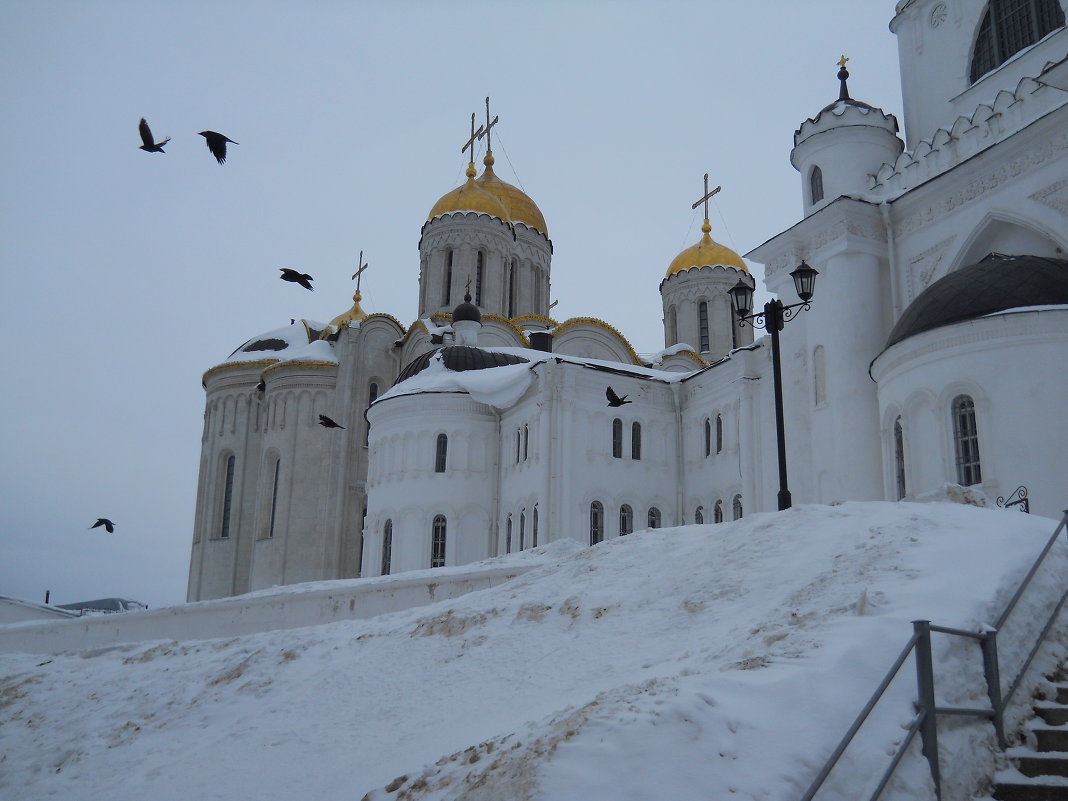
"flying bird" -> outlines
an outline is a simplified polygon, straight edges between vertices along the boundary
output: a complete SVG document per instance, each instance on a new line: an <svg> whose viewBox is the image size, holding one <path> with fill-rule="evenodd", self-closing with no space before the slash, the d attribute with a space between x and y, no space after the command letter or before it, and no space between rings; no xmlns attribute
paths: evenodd
<svg viewBox="0 0 1068 801"><path fill-rule="evenodd" d="M106 518L100 518L89 528L92 529L103 526L108 533L114 533L114 523L110 520Z"/></svg>
<svg viewBox="0 0 1068 801"><path fill-rule="evenodd" d="M606 395L609 407L618 407L628 403L632 403L632 401L627 400L627 395L619 397L609 385L606 390Z"/></svg>
<svg viewBox="0 0 1068 801"><path fill-rule="evenodd" d="M221 134L213 131L202 131L198 133L205 138L208 149L217 160L220 165L226 162L226 143L240 144Z"/></svg>
<svg viewBox="0 0 1068 801"><path fill-rule="evenodd" d="M319 414L319 425L328 428L333 428L344 429L345 428L329 417L323 414Z"/></svg>
<svg viewBox="0 0 1068 801"><path fill-rule="evenodd" d="M154 138L149 126L144 118L140 118L139 131L143 144L139 149L149 152L157 152L164 153L163 146L170 141L169 137L157 143L154 142Z"/></svg>
<svg viewBox="0 0 1068 801"><path fill-rule="evenodd" d="M279 268L282 274L280 278L285 281L296 283L309 290L313 290L311 283L314 279L310 274L304 274L292 269L291 268Z"/></svg>

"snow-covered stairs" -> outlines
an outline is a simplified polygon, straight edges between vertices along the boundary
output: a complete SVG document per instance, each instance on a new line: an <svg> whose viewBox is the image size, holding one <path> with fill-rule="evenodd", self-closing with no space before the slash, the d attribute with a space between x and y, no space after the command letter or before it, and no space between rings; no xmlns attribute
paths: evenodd
<svg viewBox="0 0 1068 801"><path fill-rule="evenodd" d="M1010 748L1007 753L1014 767L998 772L992 797L1001 801L1068 801L1068 683L1062 673L1055 683L1056 694L1054 700L1036 700L1033 706L1037 716L1027 725L1030 732L1028 743L1033 741L1035 746L1026 745Z"/></svg>

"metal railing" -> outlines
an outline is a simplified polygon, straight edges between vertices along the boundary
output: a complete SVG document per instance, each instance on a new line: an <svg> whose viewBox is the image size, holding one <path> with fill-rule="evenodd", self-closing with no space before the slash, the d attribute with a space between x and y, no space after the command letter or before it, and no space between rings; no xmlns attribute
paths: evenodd
<svg viewBox="0 0 1068 801"><path fill-rule="evenodd" d="M915 652L917 684L916 714L906 730L906 734L868 801L877 801L890 780L916 734L921 734L921 751L929 763L937 800L941 801L941 786L936 723L938 715L958 715L990 718L994 727L999 747L1005 749L1004 717L1007 707L1068 597L1068 589L1063 593L1025 660L1006 692L1002 694L997 641L998 635L1061 533L1068 525L1068 510L1065 511L1060 522L994 626L981 632L973 632L933 625L927 620L913 621L913 634L875 691L809 787L801 801L812 801L867 718L910 656ZM935 703L933 661L931 643L932 631L976 640L980 644L988 695L991 705L989 709L938 707Z"/></svg>

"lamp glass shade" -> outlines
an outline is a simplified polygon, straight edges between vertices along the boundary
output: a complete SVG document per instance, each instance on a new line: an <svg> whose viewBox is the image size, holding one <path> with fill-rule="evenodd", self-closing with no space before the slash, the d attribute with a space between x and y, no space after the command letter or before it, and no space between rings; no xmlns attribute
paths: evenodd
<svg viewBox="0 0 1068 801"><path fill-rule="evenodd" d="M732 307L736 315L741 318L749 315L752 308L754 289L748 285L745 281L740 279L738 283L733 287L729 291Z"/></svg>
<svg viewBox="0 0 1068 801"><path fill-rule="evenodd" d="M811 267L803 259L801 264L793 271L790 274L793 279L796 291L798 296L802 301L807 302L813 297L815 279L819 272Z"/></svg>

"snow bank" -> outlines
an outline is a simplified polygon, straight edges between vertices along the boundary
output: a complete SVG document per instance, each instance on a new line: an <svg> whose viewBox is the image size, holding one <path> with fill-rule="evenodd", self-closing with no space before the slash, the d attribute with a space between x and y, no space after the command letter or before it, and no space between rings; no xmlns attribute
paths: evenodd
<svg viewBox="0 0 1068 801"><path fill-rule="evenodd" d="M587 801L720 798L772 801L797 799L907 640L914 618L975 631L993 622L1052 531L1055 522L1014 512L948 504L849 503L833 507L807 506L730 523L646 531L554 557L509 583L442 603L365 620L222 640L105 649L51 658L11 655L0 658L1 798L81 799L295 798L373 800L453 799ZM857 799L870 787L911 716L912 674L908 666L820 799ZM1060 595L1068 548L1060 542L1000 641L1006 684L1026 649L1025 634ZM950 789L976 788L983 772L993 769L994 751L988 722L966 721L945 727L943 771ZM982 707L984 690L975 644L937 639L938 704ZM926 765L910 755L886 799L928 798Z"/></svg>

